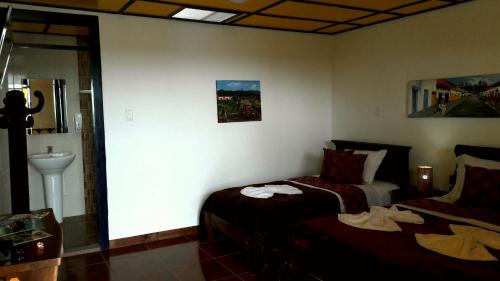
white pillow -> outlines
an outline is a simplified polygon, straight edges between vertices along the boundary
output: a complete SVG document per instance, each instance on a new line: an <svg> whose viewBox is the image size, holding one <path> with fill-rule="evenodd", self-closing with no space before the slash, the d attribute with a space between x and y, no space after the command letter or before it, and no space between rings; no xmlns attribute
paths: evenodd
<svg viewBox="0 0 500 281"><path fill-rule="evenodd" d="M363 177L363 182L367 184L372 184L374 180L375 175L377 171L387 152L388 151L384 149L384 150L375 151L359 150L354 150L354 154L365 154L368 156L367 157L364 164Z"/></svg>
<svg viewBox="0 0 500 281"><path fill-rule="evenodd" d="M460 198L462 191L465 179L465 165L490 169L500 169L500 162L496 161L478 158L465 154L458 156L456 162L457 162L457 166L456 181L454 186L452 190L447 194L442 197L446 200L453 203Z"/></svg>

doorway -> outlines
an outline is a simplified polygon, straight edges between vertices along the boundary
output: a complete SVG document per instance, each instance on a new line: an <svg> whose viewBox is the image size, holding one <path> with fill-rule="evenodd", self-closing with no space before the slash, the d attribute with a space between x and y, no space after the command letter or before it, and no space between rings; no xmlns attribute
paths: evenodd
<svg viewBox="0 0 500 281"><path fill-rule="evenodd" d="M65 103L54 105L59 106L67 113L68 127L67 131L58 131L57 128L45 130L30 130L28 134L28 151L32 153L47 149L51 150L74 150L76 155L74 166L68 166L74 171L65 171L63 189L63 200L67 200L68 209L62 223L64 248L65 253L97 248L103 250L109 247L107 198L104 129L98 18L94 16L68 14L14 9L11 15L13 46L9 63L6 70L7 76L1 88L25 89L27 93L36 85L43 83L53 85L51 81L58 81L58 89L65 89ZM34 187L40 190L41 182L40 178L32 180L30 172L30 204L32 209L43 208L38 205L40 198L31 198L44 193L31 192Z"/></svg>

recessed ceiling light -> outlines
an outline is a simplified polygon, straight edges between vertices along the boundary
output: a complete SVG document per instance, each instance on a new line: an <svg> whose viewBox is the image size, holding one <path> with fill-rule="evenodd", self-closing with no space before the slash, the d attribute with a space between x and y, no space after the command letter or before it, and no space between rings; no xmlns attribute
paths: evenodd
<svg viewBox="0 0 500 281"><path fill-rule="evenodd" d="M222 22L236 15L237 14L231 13L220 12L216 12L208 16L203 19L204 21L217 22Z"/></svg>
<svg viewBox="0 0 500 281"><path fill-rule="evenodd" d="M187 19L196 20L201 20L206 17L214 13L213 11L203 10L197 9L185 8L179 12L172 16L172 17L177 18Z"/></svg>
<svg viewBox="0 0 500 281"><path fill-rule="evenodd" d="M186 19L202 21L217 22L222 22L236 15L237 14L231 13L219 12L207 10L193 9L189 8L185 8L171 17L175 18Z"/></svg>

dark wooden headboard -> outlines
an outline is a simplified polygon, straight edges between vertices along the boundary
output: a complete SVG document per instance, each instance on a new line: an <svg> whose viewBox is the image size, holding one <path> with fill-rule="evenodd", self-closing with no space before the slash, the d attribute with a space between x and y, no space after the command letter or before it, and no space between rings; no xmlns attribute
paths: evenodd
<svg viewBox="0 0 500 281"><path fill-rule="evenodd" d="M412 148L410 146L406 146L387 144L360 142L340 140L331 140L335 145L336 149L375 150L387 149L387 153L382 162L375 176L375 179L393 183L397 185L402 189L406 189L409 188L409 152Z"/></svg>
<svg viewBox="0 0 500 281"><path fill-rule="evenodd" d="M500 147L496 148L494 147L490 147L474 146L458 144L459 145L456 145L454 150L456 157L457 157L463 154L467 154L474 157L491 160L498 161L500 162Z"/></svg>
<svg viewBox="0 0 500 281"><path fill-rule="evenodd" d="M500 147L491 147L475 146L459 144L455 146L454 151L456 157L465 154L478 158L492 160L500 162ZM454 174L449 177L449 184L450 190L455 185L456 177L456 169Z"/></svg>

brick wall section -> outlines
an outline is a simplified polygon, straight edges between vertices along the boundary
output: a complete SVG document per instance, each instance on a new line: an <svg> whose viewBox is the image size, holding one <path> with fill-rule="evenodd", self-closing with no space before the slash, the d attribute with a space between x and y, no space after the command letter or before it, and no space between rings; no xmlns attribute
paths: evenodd
<svg viewBox="0 0 500 281"><path fill-rule="evenodd" d="M97 186L96 181L96 170L95 147L92 114L93 110L92 105L92 94L88 92L80 92L80 111L82 115L82 119L83 123L81 136L82 138L82 149L84 173L84 182L85 204L86 214L96 214L96 204L97 206L96 190ZM79 77L80 91L91 90L90 69L90 55L88 51L78 51L79 71ZM80 39L78 44L82 43Z"/></svg>

